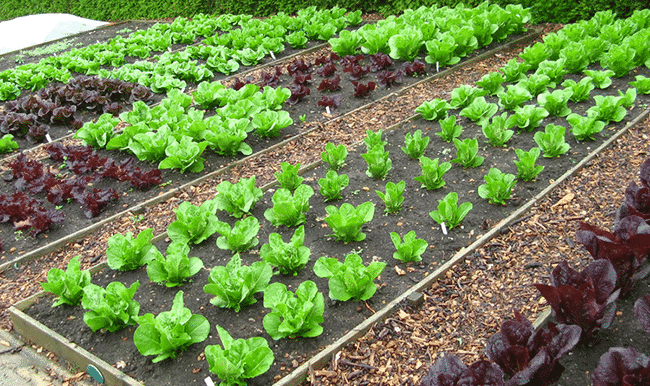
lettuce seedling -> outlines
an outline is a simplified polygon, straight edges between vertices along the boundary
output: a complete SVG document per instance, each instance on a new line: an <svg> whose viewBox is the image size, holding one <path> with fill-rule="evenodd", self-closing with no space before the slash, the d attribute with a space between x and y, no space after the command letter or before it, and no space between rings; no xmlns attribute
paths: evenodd
<svg viewBox="0 0 650 386"><path fill-rule="evenodd" d="M644 354L639 352L632 347L610 347L608 351L601 356L598 364L591 375L592 386L600 386L623 385L638 386L650 384L650 359Z"/></svg>
<svg viewBox="0 0 650 386"><path fill-rule="evenodd" d="M268 110L257 113L253 116L251 123L256 132L260 137L267 138L272 138L278 136L281 129L285 128L294 123L288 112L283 110L277 111Z"/></svg>
<svg viewBox="0 0 650 386"><path fill-rule="evenodd" d="M439 163L439 158L432 160L425 156L423 156L419 159L422 172L420 176L414 177L414 180L420 182L422 186L429 190L433 190L441 188L446 184L443 178L444 174L451 169L452 165L448 162Z"/></svg>
<svg viewBox="0 0 650 386"><path fill-rule="evenodd" d="M478 141L476 138L468 139L461 141L455 138L453 140L457 151L456 158L451 160L451 162L460 163L465 168L471 168L479 166L483 163L484 157L478 155Z"/></svg>
<svg viewBox="0 0 650 386"><path fill-rule="evenodd" d="M329 258L324 256L318 259L314 266L314 272L317 276L329 279L328 283L329 289L329 297L334 300L345 301L352 299L365 301L371 298L375 294L377 287L373 281L385 270L386 262L371 262L368 266L364 266L362 258L357 254L353 253L347 255L343 263L339 262L336 258Z"/></svg>
<svg viewBox="0 0 650 386"><path fill-rule="evenodd" d="M531 131L540 125L544 118L548 116L549 114L547 110L541 107L537 107L533 105L528 105L515 109L515 114L508 118L511 124L515 126L524 131Z"/></svg>
<svg viewBox="0 0 650 386"><path fill-rule="evenodd" d="M89 285L91 281L90 271L81 271L80 266L79 256L75 256L69 262L65 271L55 268L51 268L47 274L47 282L40 283L44 291L54 294L56 298L52 306L53 308L62 304L77 305L83 296L83 288Z"/></svg>
<svg viewBox="0 0 650 386"><path fill-rule="evenodd" d="M601 89L605 89L609 87L612 83L611 76L615 75L614 71L608 70L596 71L598 70L585 70L584 72L587 76L592 78L593 83L597 88Z"/></svg>
<svg viewBox="0 0 650 386"><path fill-rule="evenodd" d="M538 42L531 46L527 46L519 56L528 65L530 70L537 70L538 66L543 62L548 60L551 54L543 42Z"/></svg>
<svg viewBox="0 0 650 386"><path fill-rule="evenodd" d="M185 351L190 344L203 342L208 336L210 332L210 325L207 319L201 315L192 315L191 310L184 307L183 291L179 291L175 296L171 310L162 312L156 317L150 313L135 318L139 325L134 334L133 341L141 355L157 355L151 362L156 363L168 358L174 358L178 356L178 351Z"/></svg>
<svg viewBox="0 0 650 386"><path fill-rule="evenodd" d="M267 86L264 86L261 101L263 102L267 109L274 110L281 110L285 102L291 97L292 93L289 88L279 87L275 88Z"/></svg>
<svg viewBox="0 0 650 386"><path fill-rule="evenodd" d="M187 170L193 173L201 172L204 168L204 163L205 159L200 157L208 143L204 141L197 144L190 136L182 136L181 141L172 143L164 150L167 157L160 162L159 169L178 168L182 174L186 170Z"/></svg>
<svg viewBox="0 0 650 386"><path fill-rule="evenodd" d="M248 117L244 118L227 118L220 120L215 116L204 121L208 123L208 130L205 131L204 138L205 142L217 153L223 155L236 155L238 152L246 155L252 154L252 148L243 141L248 137L247 133L253 129ZM249 113L241 109L242 115L248 116Z"/></svg>
<svg viewBox="0 0 650 386"><path fill-rule="evenodd" d="M559 53L559 58L564 60L564 66L567 72L573 74L581 74L585 70L591 62L589 55L589 53L581 42L569 42L566 46L561 49Z"/></svg>
<svg viewBox="0 0 650 386"><path fill-rule="evenodd" d="M527 89L522 86L508 84L508 91L499 93L497 95L499 98L499 106L506 110L513 110L533 98L533 96Z"/></svg>
<svg viewBox="0 0 650 386"><path fill-rule="evenodd" d="M369 130L366 131L366 136L363 140L366 146L366 148L369 152L373 147L379 145L383 147L388 143L382 140L383 130L380 129L376 132Z"/></svg>
<svg viewBox="0 0 650 386"><path fill-rule="evenodd" d="M292 165L286 162L282 162L280 171L273 173L277 181L280 182L281 187L290 191L294 191L298 186L300 186L304 178L297 175L300 168L300 163L295 164L297 165Z"/></svg>
<svg viewBox="0 0 650 386"><path fill-rule="evenodd" d="M219 248L224 250L228 249L234 252L239 252L247 250L257 245L259 242L257 235L259 231L259 222L256 217L250 216L240 220L238 220L232 228L228 223L218 221L216 222L217 230L222 236L218 238L216 243Z"/></svg>
<svg viewBox="0 0 650 386"><path fill-rule="evenodd" d="M305 213L309 210L309 201L314 193L313 189L308 185L301 185L294 191L293 196L289 190L282 188L278 189L272 197L273 207L266 210L264 214L265 218L275 226L284 225L290 227L298 226L306 221Z"/></svg>
<svg viewBox="0 0 650 386"><path fill-rule="evenodd" d="M583 77L577 84L574 80L568 79L561 84L564 87L573 91L573 93L569 99L570 101L575 102L580 102L589 99L591 90L595 88L592 77Z"/></svg>
<svg viewBox="0 0 650 386"><path fill-rule="evenodd" d="M587 116L604 122L608 125L610 121L619 122L626 116L627 110L622 106L625 101L623 97L619 96L607 95L609 96L596 95L594 98L596 104L587 110Z"/></svg>
<svg viewBox="0 0 650 386"><path fill-rule="evenodd" d="M177 220L171 223L167 229L167 234L172 240L183 243L190 243L199 244L217 231L217 225L218 219L215 215L218 203L214 200L207 200L199 206L186 201L180 204L178 209L174 210Z"/></svg>
<svg viewBox="0 0 650 386"><path fill-rule="evenodd" d="M167 287L173 287L182 285L183 281L199 272L203 265L202 260L196 257L188 257L190 249L186 242L173 241L168 247L166 253L166 258L159 254L154 261L150 262L147 266L147 272L149 279L153 282L159 283L164 282Z"/></svg>
<svg viewBox="0 0 650 386"><path fill-rule="evenodd" d="M650 78L648 78L642 75L638 75L636 76L635 77L635 81L628 83L632 86L635 87L638 93L643 94L645 95L650 94Z"/></svg>
<svg viewBox="0 0 650 386"><path fill-rule="evenodd" d="M210 372L217 375L221 381L221 386L247 385L243 379L254 378L268 371L273 362L275 357L265 338L261 337L253 337L246 339L233 339L227 331L220 326L216 326L219 337L223 345L223 349L217 345L208 345L205 349L205 356L210 368Z"/></svg>
<svg viewBox="0 0 650 386"><path fill-rule="evenodd" d="M255 205L263 196L261 189L255 187L255 176L248 178L242 178L235 185L225 180L217 185L216 189L218 193L214 200L217 210L224 210L234 217L239 218L246 214L250 214Z"/></svg>
<svg viewBox="0 0 650 386"><path fill-rule="evenodd" d="M87 122L75 133L74 138L82 139L84 145L93 147L94 148L104 148L113 136L115 127L121 120L114 118L112 114L105 113L98 118L96 122Z"/></svg>
<svg viewBox="0 0 650 386"><path fill-rule="evenodd" d="M288 43L293 47L291 48L297 49L304 48L306 44L309 40L305 35L304 31L299 30L285 36L287 43Z"/></svg>
<svg viewBox="0 0 650 386"><path fill-rule="evenodd" d="M419 159L423 154L426 148L429 143L430 139L429 137L422 137L422 130L418 130L414 133L406 133L405 138L405 146L401 148L407 155L413 159Z"/></svg>
<svg viewBox="0 0 650 386"><path fill-rule="evenodd" d="M424 44L422 32L418 29L414 28L401 29L397 35L393 35L388 41L390 49L389 55L394 59L400 59L406 61L413 61L418 54L421 48Z"/></svg>
<svg viewBox="0 0 650 386"><path fill-rule="evenodd" d="M539 131L535 133L534 138L536 144L540 147L543 152L543 156L547 158L559 157L569 151L570 145L565 142L565 133L566 129L562 126L551 124L545 126L545 131L543 132Z"/></svg>
<svg viewBox="0 0 650 386"><path fill-rule="evenodd" d="M109 238L106 253L107 261L108 265L111 269L125 271L132 270L149 263L154 260L162 253L153 245L150 242L153 237L153 228L147 228L139 233L134 240L131 232L127 232L125 235L117 234Z"/></svg>
<svg viewBox="0 0 650 386"><path fill-rule="evenodd" d="M628 109L632 108L635 101L636 101L637 93L635 88L628 88L624 94L621 90L618 90L618 93L622 100L621 106L626 107L624 108Z"/></svg>
<svg viewBox="0 0 650 386"><path fill-rule="evenodd" d="M393 255L392 257L405 263L421 261L422 260L421 256L426 250L428 246L428 242L422 239L417 239L416 236L415 231L410 231L403 237L403 242L398 233L392 231L390 234L391 239L397 251Z"/></svg>
<svg viewBox="0 0 650 386"><path fill-rule="evenodd" d="M328 201L341 199L341 190L349 185L349 178L346 174L339 175L335 170L329 170L324 178L319 179L318 183L320 186L320 193L325 197L325 201Z"/></svg>
<svg viewBox="0 0 650 386"><path fill-rule="evenodd" d="M501 73L497 72L493 72L485 75L480 80L476 82L476 85L483 89L490 95L496 95L504 90L502 84L505 80L505 77Z"/></svg>
<svg viewBox="0 0 650 386"><path fill-rule="evenodd" d="M488 103L483 96L481 96L473 100L468 106L464 108L460 111L459 115L466 117L475 122L479 123L493 116L498 110L498 105L494 103Z"/></svg>
<svg viewBox="0 0 650 386"><path fill-rule="evenodd" d="M497 168L490 168L488 174L484 176L486 183L479 186L478 191L479 196L485 199L488 199L490 204L496 204L505 205L505 200L509 199L512 191L516 183L515 177L513 174L503 173Z"/></svg>
<svg viewBox="0 0 650 386"><path fill-rule="evenodd" d="M449 32L453 37L458 46L454 51L454 55L460 57L464 57L478 48L478 41L474 33L474 28L468 25L465 25L459 28L452 28Z"/></svg>
<svg viewBox="0 0 650 386"><path fill-rule="evenodd" d="M617 276L614 267L608 259L595 260L581 272L571 269L565 259L552 270L551 279L551 286L537 283L534 285L551 306L555 318L560 323L580 326L582 330L582 340L589 340L600 328L608 328L614 317L616 306L615 302L619 295L621 289L616 289Z"/></svg>
<svg viewBox="0 0 650 386"><path fill-rule="evenodd" d="M13 140L14 136L10 134L4 134L0 140L0 154L5 153L11 152L12 150L20 148L19 147L19 145Z"/></svg>
<svg viewBox="0 0 650 386"><path fill-rule="evenodd" d="M495 363L485 360L476 362L468 367L455 355L445 355L438 358L434 364L430 367L427 374L422 379L421 386L442 386L441 382L450 382L449 385L478 386L476 385L504 386L504 376L503 372Z"/></svg>
<svg viewBox="0 0 650 386"><path fill-rule="evenodd" d="M550 78L549 87L553 87L562 81L567 72L564 65L566 60L562 59L557 59L559 60L551 61L547 60L540 63L539 66L535 72L535 74L544 75L548 76Z"/></svg>
<svg viewBox="0 0 650 386"><path fill-rule="evenodd" d="M288 290L284 284L278 282L270 284L264 292L264 306L272 311L263 318L263 325L267 333L275 340L287 337L291 338L302 337L315 337L322 334L323 329L320 324L324 322L324 298L313 281L308 280L301 283L294 293Z"/></svg>
<svg viewBox="0 0 650 386"><path fill-rule="evenodd" d="M650 251L650 226L646 224L644 218L634 215L630 215L619 219L616 223L613 233L603 230L585 223L580 224L581 229L576 235L577 240L587 249L594 259L605 259L611 262L616 272L616 288L620 288L622 296L626 295L633 288L634 284L646 277L650 272L650 266L645 262Z"/></svg>
<svg viewBox="0 0 650 386"><path fill-rule="evenodd" d="M205 108L208 109L214 108L221 105L221 99L219 98L220 94L219 91L226 87L218 81L214 82L209 82L205 81L198 84L196 91L192 93L194 100L196 104Z"/></svg>
<svg viewBox="0 0 650 386"><path fill-rule="evenodd" d="M516 85L524 88L531 94L531 98L548 91L548 87L555 87L555 83L551 84L551 79L548 75L534 73L527 78L520 80Z"/></svg>
<svg viewBox="0 0 650 386"><path fill-rule="evenodd" d="M169 126L168 125L164 125L154 132L147 128L145 129L146 126L143 122L136 125L142 127L144 132L134 134L132 138L128 143L127 148L141 161L148 161L157 162L161 161L166 157L165 150L176 141Z"/></svg>
<svg viewBox="0 0 650 386"><path fill-rule="evenodd" d="M446 100L438 98L432 99L434 100L424 102L414 110L421 115L423 119L436 121L442 119L447 116L447 111L452 107Z"/></svg>
<svg viewBox="0 0 650 386"><path fill-rule="evenodd" d="M425 57L425 61L430 64L436 65L438 69L446 66L453 65L460 62L461 58L455 55L455 52L458 47L458 45L450 32L444 32L439 38L426 41L425 46L427 50L427 54Z"/></svg>
<svg viewBox="0 0 650 386"><path fill-rule="evenodd" d="M242 265L241 259L239 254L235 254L225 266L216 266L211 269L208 281L210 282L203 287L204 292L216 296L209 301L217 307L226 308L230 308L237 312L243 307L257 302L254 296L257 292L264 291L267 287L273 274L271 266L267 263L262 261L255 262L249 266Z"/></svg>
<svg viewBox="0 0 650 386"><path fill-rule="evenodd" d="M328 44L329 43L333 52L337 53L339 56L354 55L358 54L358 48L364 40L363 38L357 31L341 30L338 38L332 38L328 40Z"/></svg>
<svg viewBox="0 0 650 386"><path fill-rule="evenodd" d="M574 135L577 140L594 140L594 135L602 131L605 126L605 122L598 120L593 116L583 117L578 114L572 113L567 117L567 121L571 126L570 132Z"/></svg>
<svg viewBox="0 0 650 386"><path fill-rule="evenodd" d="M492 361L498 365L509 378L507 385L536 386L549 386L557 383L564 369L559 362L560 358L572 350L579 341L581 332L580 327L573 325L556 324L549 321L547 328L535 329L530 321L515 310L515 319L505 321L501 326L499 332L489 337L486 344L485 353Z"/></svg>
<svg viewBox="0 0 650 386"><path fill-rule="evenodd" d="M389 152L385 150L383 145L377 144L365 153L362 156L369 166L366 172L366 176L378 179L384 179L389 171L392 169L392 161L389 157Z"/></svg>
<svg viewBox="0 0 650 386"><path fill-rule="evenodd" d="M328 215L325 220L334 233L327 236L333 236L347 244L352 241L361 241L365 239L366 235L361 230L362 226L372 220L374 216L374 212L375 208L373 202L364 202L356 208L352 205L348 203L343 203L339 209L334 206L328 206L325 208Z"/></svg>
<svg viewBox="0 0 650 386"><path fill-rule="evenodd" d="M548 92L538 95L537 100L539 105L547 110L551 116L565 117L571 113L571 109L567 105L568 102L573 94L573 89L564 89L560 90L558 89L550 93Z"/></svg>
<svg viewBox="0 0 650 386"><path fill-rule="evenodd" d="M508 118L508 114L504 112L501 116L494 115L491 120L492 121L486 120L482 122L482 131L490 144L496 147L505 147L505 145L510 139L514 133L514 131L508 129L514 125L514 121Z"/></svg>
<svg viewBox="0 0 650 386"><path fill-rule="evenodd" d="M438 200L438 210L429 213L430 217L435 221L440 224L444 223L448 229L452 229L460 224L465 217L473 207L472 203L466 202L458 206L458 194L455 192L448 193L443 200Z"/></svg>
<svg viewBox="0 0 650 386"><path fill-rule="evenodd" d="M114 332L119 330L128 325L134 325L139 314L140 304L132 298L140 285L138 280L127 289L123 283L115 281L108 284L106 289L94 284L90 284L83 289L84 295L82 301L82 307L88 310L83 317L85 323L95 332L103 328L110 332Z"/></svg>
<svg viewBox="0 0 650 386"><path fill-rule="evenodd" d="M531 67L531 65L525 62L518 62L515 58L509 60L504 67L500 68L501 71L504 75L505 81L511 83L515 83L521 80L526 79L526 73Z"/></svg>
<svg viewBox="0 0 650 386"><path fill-rule="evenodd" d="M344 164L347 157L347 150L344 145L340 145L336 146L332 143L327 143L325 147L325 151L321 152L321 157L323 161L329 164L331 170L339 170Z"/></svg>
<svg viewBox="0 0 650 386"><path fill-rule="evenodd" d="M518 172L517 178L518 178L524 181L531 181L535 180L537 176L544 168L544 166L536 166L535 164L539 157L541 153L540 148L534 147L528 152L523 151L522 149L516 149L515 151L519 160L513 163L517 166Z"/></svg>
<svg viewBox="0 0 650 386"><path fill-rule="evenodd" d="M457 118L453 115L451 115L439 122L442 131L433 134L440 136L443 141L450 142L462 134L462 125L456 125Z"/></svg>
<svg viewBox="0 0 650 386"><path fill-rule="evenodd" d="M477 98L486 95L487 93L486 91L480 88L467 85L461 85L461 86L454 88L451 93L451 97L450 104L451 108L458 109L462 109L468 106Z"/></svg>
<svg viewBox="0 0 650 386"><path fill-rule="evenodd" d="M311 253L308 247L303 246L305 234L304 226L300 226L296 230L288 243L283 242L281 234L271 233L269 236L269 243L262 246L260 250L260 256L263 261L268 263L273 266L278 267L281 274L291 274L296 276L299 270L305 267L309 259Z"/></svg>
<svg viewBox="0 0 650 386"><path fill-rule="evenodd" d="M397 212L401 210L404 199L403 194L405 187L405 181L401 181L396 184L390 181L386 184L386 194L378 190L375 191L385 204L385 213L393 213Z"/></svg>
<svg viewBox="0 0 650 386"><path fill-rule="evenodd" d="M619 45L612 45L608 51L601 56L600 64L605 69L613 71L615 77L620 77L626 75L638 65L635 62L636 51L632 48L625 44Z"/></svg>

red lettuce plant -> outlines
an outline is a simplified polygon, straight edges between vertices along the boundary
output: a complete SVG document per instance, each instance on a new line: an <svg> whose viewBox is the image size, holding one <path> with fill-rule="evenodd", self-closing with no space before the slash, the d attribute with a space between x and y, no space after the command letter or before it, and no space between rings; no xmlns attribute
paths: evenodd
<svg viewBox="0 0 650 386"><path fill-rule="evenodd" d="M312 66L304 61L304 59L295 59L287 65L287 70L288 74L293 76L295 73L300 72L304 74L311 72L311 68Z"/></svg>
<svg viewBox="0 0 650 386"><path fill-rule="evenodd" d="M647 295L641 298L640 298L635 302L634 309L635 314L640 324L646 332L650 333L650 295Z"/></svg>
<svg viewBox="0 0 650 386"><path fill-rule="evenodd" d="M347 55L339 59L339 64L345 67L353 65L357 65L360 61L364 59L364 55L358 54L360 55Z"/></svg>
<svg viewBox="0 0 650 386"><path fill-rule="evenodd" d="M352 81L352 83L355 87L355 91L354 95L355 97L366 98L369 96L370 92L374 90L376 88L376 84L374 82L370 82L367 84L359 83L361 82Z"/></svg>
<svg viewBox="0 0 650 386"><path fill-rule="evenodd" d="M639 178L641 182L641 186L638 185L632 180L627 187L625 193L625 202L619 209L617 213L617 221L632 214L643 218L647 221L650 220L650 157L644 161L640 168Z"/></svg>
<svg viewBox="0 0 650 386"><path fill-rule="evenodd" d="M335 61L338 61L340 59L338 55L339 54L337 54L333 52L329 56L325 55L318 57L315 61L314 65L316 66L325 65Z"/></svg>
<svg viewBox="0 0 650 386"><path fill-rule="evenodd" d="M269 86L275 88L276 88L279 82L279 77L281 74L281 69L278 67L275 72L271 71L269 72L263 71L261 74L261 87Z"/></svg>
<svg viewBox="0 0 650 386"><path fill-rule="evenodd" d="M369 56L371 62L370 69L371 72L376 72L387 68L393 65L394 61L389 55L380 52Z"/></svg>
<svg viewBox="0 0 650 386"><path fill-rule="evenodd" d="M627 348L617 347L613 347L608 350L608 352L602 355L598 364L591 376L593 386L646 386L650 384L650 358L631 347Z"/></svg>
<svg viewBox="0 0 650 386"><path fill-rule="evenodd" d="M515 310L515 319L506 321L502 325L500 331L489 338L486 344L486 355L502 369L504 373L510 377L506 384L508 386L544 386L556 383L565 369L559 362L559 359L571 350L579 342L581 331L580 327L573 325L559 325L549 322L547 328L535 330L531 322Z"/></svg>
<svg viewBox="0 0 650 386"><path fill-rule="evenodd" d="M403 72L400 70L396 72L388 71L383 71L377 72L378 84L383 87L386 88L392 87L403 82Z"/></svg>
<svg viewBox="0 0 650 386"><path fill-rule="evenodd" d="M81 189L73 190L73 197L79 204L84 205L84 215L88 218L92 218L98 216L102 209L108 204L110 200L120 198L116 191L117 190L111 188L107 189L103 189L93 188L93 190Z"/></svg>
<svg viewBox="0 0 650 386"><path fill-rule="evenodd" d="M409 76L411 76L426 75L426 71L424 63L416 59L412 62L404 62L403 65L403 69L405 74Z"/></svg>
<svg viewBox="0 0 650 386"><path fill-rule="evenodd" d="M647 257L650 252L650 226L639 216L626 216L616 223L613 234L586 223L580 223L581 230L576 235L578 241L584 245L594 259L605 259L611 262L617 274L616 288L621 288L621 296L627 295L635 283L644 278L650 273L650 267L647 263Z"/></svg>
<svg viewBox="0 0 650 386"><path fill-rule="evenodd" d="M332 96L323 96L319 102L318 103L319 106L325 107L329 107L334 108L340 106L340 105L342 101L342 96L340 95L334 95Z"/></svg>
<svg viewBox="0 0 650 386"><path fill-rule="evenodd" d="M334 77L328 79L324 79L319 85L317 88L318 91L332 91L330 92L341 90L341 88L340 83L341 79L339 75L335 75Z"/></svg>
<svg viewBox="0 0 650 386"><path fill-rule="evenodd" d="M291 96L287 100L288 105L294 105L304 98L310 94L310 89L306 86L299 84L294 84L292 83L289 88L291 92Z"/></svg>
<svg viewBox="0 0 650 386"><path fill-rule="evenodd" d="M370 72L370 67L368 66L361 66L356 64L352 64L344 68L343 72L348 73L351 75L349 77L351 81L357 81L364 77L364 76Z"/></svg>
<svg viewBox="0 0 650 386"><path fill-rule="evenodd" d="M564 324L581 326L583 334L582 338L588 340L592 338L594 333L600 329L609 327L615 313L616 306L615 302L619 295L620 289L615 289L616 283L616 272L609 260L601 259L593 262L581 272L575 270L569 267L565 260L556 266L551 275L551 285L535 284L537 289L550 305L557 321Z"/></svg>
<svg viewBox="0 0 650 386"><path fill-rule="evenodd" d="M256 79L252 76L248 76L242 80L238 77L234 79L234 82L231 87L235 90L239 90L248 84L254 84Z"/></svg>
<svg viewBox="0 0 650 386"><path fill-rule="evenodd" d="M434 364L430 367L428 372L422 379L421 386L504 386L504 375L502 370L495 364L489 361L478 361L468 367L456 356L451 355L447 355L438 358Z"/></svg>
<svg viewBox="0 0 650 386"><path fill-rule="evenodd" d="M30 230L30 234L34 236L48 231L53 224L64 220L64 214L59 211L44 208L39 201L29 196L24 192L17 192L10 196L0 194L0 223L12 222L16 230Z"/></svg>
<svg viewBox="0 0 650 386"><path fill-rule="evenodd" d="M311 82L312 79L311 74L305 74L301 72L297 72L293 74L293 79L291 83L293 85L304 85Z"/></svg>
<svg viewBox="0 0 650 386"><path fill-rule="evenodd" d="M337 69L335 64L331 62L329 62L321 67L316 71L319 76L324 77L329 77L335 73L336 73Z"/></svg>

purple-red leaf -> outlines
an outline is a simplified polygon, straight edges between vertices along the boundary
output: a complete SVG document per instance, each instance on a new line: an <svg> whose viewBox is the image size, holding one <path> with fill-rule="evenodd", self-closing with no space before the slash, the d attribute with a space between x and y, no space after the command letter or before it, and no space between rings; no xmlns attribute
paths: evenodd
<svg viewBox="0 0 650 386"><path fill-rule="evenodd" d="M340 105L342 101L342 96L340 95L334 95L332 96L323 96L322 98L318 103L319 106L325 107L329 107L334 108L340 106Z"/></svg>
<svg viewBox="0 0 650 386"><path fill-rule="evenodd" d="M355 97L366 98L369 96L370 92L374 90L376 88L376 84L374 82L370 82L367 84L360 83L355 81L352 81L352 83L355 87L355 91L354 95Z"/></svg>
<svg viewBox="0 0 650 386"><path fill-rule="evenodd" d="M295 59L287 65L287 70L288 74L293 76L295 73L300 72L304 74L311 72L311 65L305 62L304 59Z"/></svg>
<svg viewBox="0 0 650 386"><path fill-rule="evenodd" d="M351 81L357 81L364 77L365 75L369 73L371 67L367 66L361 66L356 64L352 64L344 68L343 72L348 73L351 75L349 76Z"/></svg>
<svg viewBox="0 0 650 386"><path fill-rule="evenodd" d="M330 92L341 90L341 88L340 83L341 79L339 75L335 75L334 77L328 79L324 79L319 85L317 88L318 91L332 91Z"/></svg>
<svg viewBox="0 0 650 386"><path fill-rule="evenodd" d="M369 56L371 63L370 68L371 72L376 72L387 68L393 65L394 61L389 55L380 52Z"/></svg>
<svg viewBox="0 0 650 386"><path fill-rule="evenodd" d="M632 347L627 348L617 347L613 347L608 350L608 352L602 355L598 364L591 376L593 386L616 386L620 385L627 386L645 386L650 384L650 359L645 355L639 352Z"/></svg>
<svg viewBox="0 0 650 386"><path fill-rule="evenodd" d="M286 101L290 105L294 105L305 97L310 94L310 89L304 85L296 84L291 83L289 88L291 91L291 97Z"/></svg>
<svg viewBox="0 0 650 386"><path fill-rule="evenodd" d="M641 298L640 298L635 302L634 309L635 314L637 319L643 328L646 332L650 333L650 295L647 295Z"/></svg>
<svg viewBox="0 0 650 386"><path fill-rule="evenodd" d="M468 367L457 357L453 355L446 355L437 359L435 363L431 366L427 374L422 378L421 385L424 386L492 386L500 386L504 384L504 374L498 366L488 361L478 361Z"/></svg>
<svg viewBox="0 0 650 386"><path fill-rule="evenodd" d="M386 88L392 87L403 82L403 74L401 70L397 71L398 72L386 71L385 70L377 72L378 84L383 87Z"/></svg>
<svg viewBox="0 0 650 386"><path fill-rule="evenodd" d="M360 55L349 55L345 56L339 60L339 64L345 67L347 67L353 65L357 65L360 61L364 59L364 55L358 54Z"/></svg>
<svg viewBox="0 0 650 386"><path fill-rule="evenodd" d="M403 65L404 73L409 76L411 76L426 75L426 71L424 63L416 59L412 62L404 62Z"/></svg>
<svg viewBox="0 0 650 386"><path fill-rule="evenodd" d="M329 77L334 74L337 70L336 65L331 62L326 64L321 67L316 71L319 76L324 77Z"/></svg>

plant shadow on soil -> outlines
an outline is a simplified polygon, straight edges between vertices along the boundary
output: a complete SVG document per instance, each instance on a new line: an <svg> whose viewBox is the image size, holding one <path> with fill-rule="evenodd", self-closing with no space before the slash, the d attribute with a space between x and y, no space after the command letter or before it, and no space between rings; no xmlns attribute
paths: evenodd
<svg viewBox="0 0 650 386"><path fill-rule="evenodd" d="M313 280L326 298L324 333L316 338L271 340L263 329L262 318L269 311L263 307L261 294L256 295L258 302L236 313L226 309L217 309L209 303L211 296L203 292L202 287L207 283L208 269L216 265L225 265L233 254L215 247L216 234L199 245L192 245L191 256L201 257L206 268L179 289L184 290L186 307L207 317L211 324L211 335L205 342L191 346L177 358L157 364L138 353L132 341L134 326L115 333L93 333L83 322L83 310L80 306L51 308L52 297L47 296L25 311L29 315L113 365L125 361L124 372L151 385L171 385L200 383L209 375L208 364L201 355L206 345L220 344L214 325L221 325L236 338L262 336L268 340L276 359L269 372L249 381L248 385L267 385L278 379L359 324L372 313L370 309L378 310L454 255L461 248L467 246L523 203L536 195L615 132L623 127L625 122L610 125L592 142L577 142L571 138L571 152L556 159L540 159L537 163L546 167L536 182L518 182L506 206L491 205L485 200L478 197L477 190L489 168L497 167L504 172L516 174L514 148L528 150L535 145L532 131L515 135L505 148L495 148L484 142L480 127L461 117L459 121L464 129L461 138L479 138L479 154L487 156L483 166L467 170L456 164L445 176L446 186L433 192L425 190L412 178L422 173L418 161L410 159L401 150L405 133L420 129L432 139L424 155L446 161L455 157L455 149L432 133L440 130L437 123L416 119L403 124L393 131L383 134L394 166L384 181L366 177L367 164L360 155L365 149L365 144L350 152L346 165L338 172L348 174L351 185L344 189L342 200L324 203L317 182L327 171L326 164L304 174L305 180L315 191L305 225L305 245L311 249L311 261L295 276L274 275L272 282L281 281L294 291L304 280ZM328 299L327 281L313 274L313 264L321 256L337 257L340 261L353 251L359 252L366 264L373 260L387 262L386 270L376 282L380 289L366 304L360 302L339 302ZM375 217L363 229L367 236L364 241L345 244L326 235L331 233L324 220L326 206L347 202L356 206L367 201L375 202ZM116 279L128 285L139 279L141 286L134 297L141 303L141 314L149 312L156 314L170 309L172 300L178 289L171 289L149 282L145 268L129 272L104 271L93 278L94 283L103 286ZM437 208L437 201L452 191L459 192L459 202L471 201L474 206L460 227L451 230L446 236L428 214ZM393 230L402 236L411 230L430 243L422 262L407 266L392 258L394 248L389 236ZM259 260L259 247L267 242L270 232L280 233L287 242L295 229L271 226L263 217L264 211L271 207L272 190L267 192L251 213L262 222L259 235L260 245L241 255L246 265ZM385 191L386 181L406 181L404 208L396 214L383 215L384 206L374 190ZM593 90L591 102L570 106L576 113L583 113L593 102L593 95L617 95L616 89ZM623 91L634 77L630 75L615 81ZM569 127L563 118L548 117L542 124L554 123ZM218 212L219 218L232 224L236 221L223 212ZM648 103L648 96L639 96L636 105ZM396 266L408 271L404 276L397 275ZM167 242L162 241L156 245L163 252L166 248ZM636 108L626 117L630 119L642 109ZM450 110L456 116L459 110Z"/></svg>

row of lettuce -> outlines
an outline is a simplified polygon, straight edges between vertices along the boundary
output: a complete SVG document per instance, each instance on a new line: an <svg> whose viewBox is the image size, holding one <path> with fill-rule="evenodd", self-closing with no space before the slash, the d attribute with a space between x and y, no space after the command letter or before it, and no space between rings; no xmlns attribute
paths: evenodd
<svg viewBox="0 0 650 386"><path fill-rule="evenodd" d="M422 380L422 386L440 385L443 378L451 385L484 385L488 380L491 385L531 385L541 386L557 384L564 370L559 360L577 345L588 345L598 339L598 332L609 327L616 314L616 300L630 295L635 286L650 273L648 258L650 251L650 201L650 158L641 165L639 177L641 185L631 180L625 191L624 203L618 208L613 233L582 222L576 237L595 260L581 271L570 268L566 259L554 267L550 277L551 285L537 283L535 286L551 307L553 316L558 325L552 322L538 330L522 315L515 311L515 319L505 321L498 332L487 340L485 352L489 360L479 361L467 366L455 355L440 357ZM650 383L650 360L647 355L631 347L611 347L601 358L591 377L594 386L617 385L645 385ZM650 334L650 294L635 301L634 312L642 328Z"/></svg>
<svg viewBox="0 0 650 386"><path fill-rule="evenodd" d="M174 88L184 89L188 82L197 83L214 78L216 72L228 75L239 70L240 65L253 66L266 57L281 53L289 45L294 48L302 48L310 40L329 40L334 52L345 56L359 51L372 54L382 52L396 59L411 61L427 46L434 64L439 41L452 39L463 48L462 56L495 40L500 42L510 34L524 31L524 24L530 19L529 12L520 6L508 5L505 9L485 2L475 8L422 7L414 11L409 9L399 17L392 16L375 24L368 24L356 31L349 32L345 27L358 25L362 22L360 12L348 13L343 8L335 8L328 11L318 11L313 7L299 11L296 17L279 14L263 20L253 18L249 15L224 15L214 18L200 15L191 21L180 18L170 24L157 24L148 30L135 32L126 38L118 37L108 42L70 51L0 73L0 101L18 97L23 90L37 90L51 81L67 82L73 72L139 83L157 92L166 92ZM175 44L192 44L199 35L205 37L201 42L173 52L165 52ZM148 58L153 52L160 53L154 60L143 60L127 63L128 58ZM338 33L339 38L331 38ZM441 61L440 66L447 64Z"/></svg>

